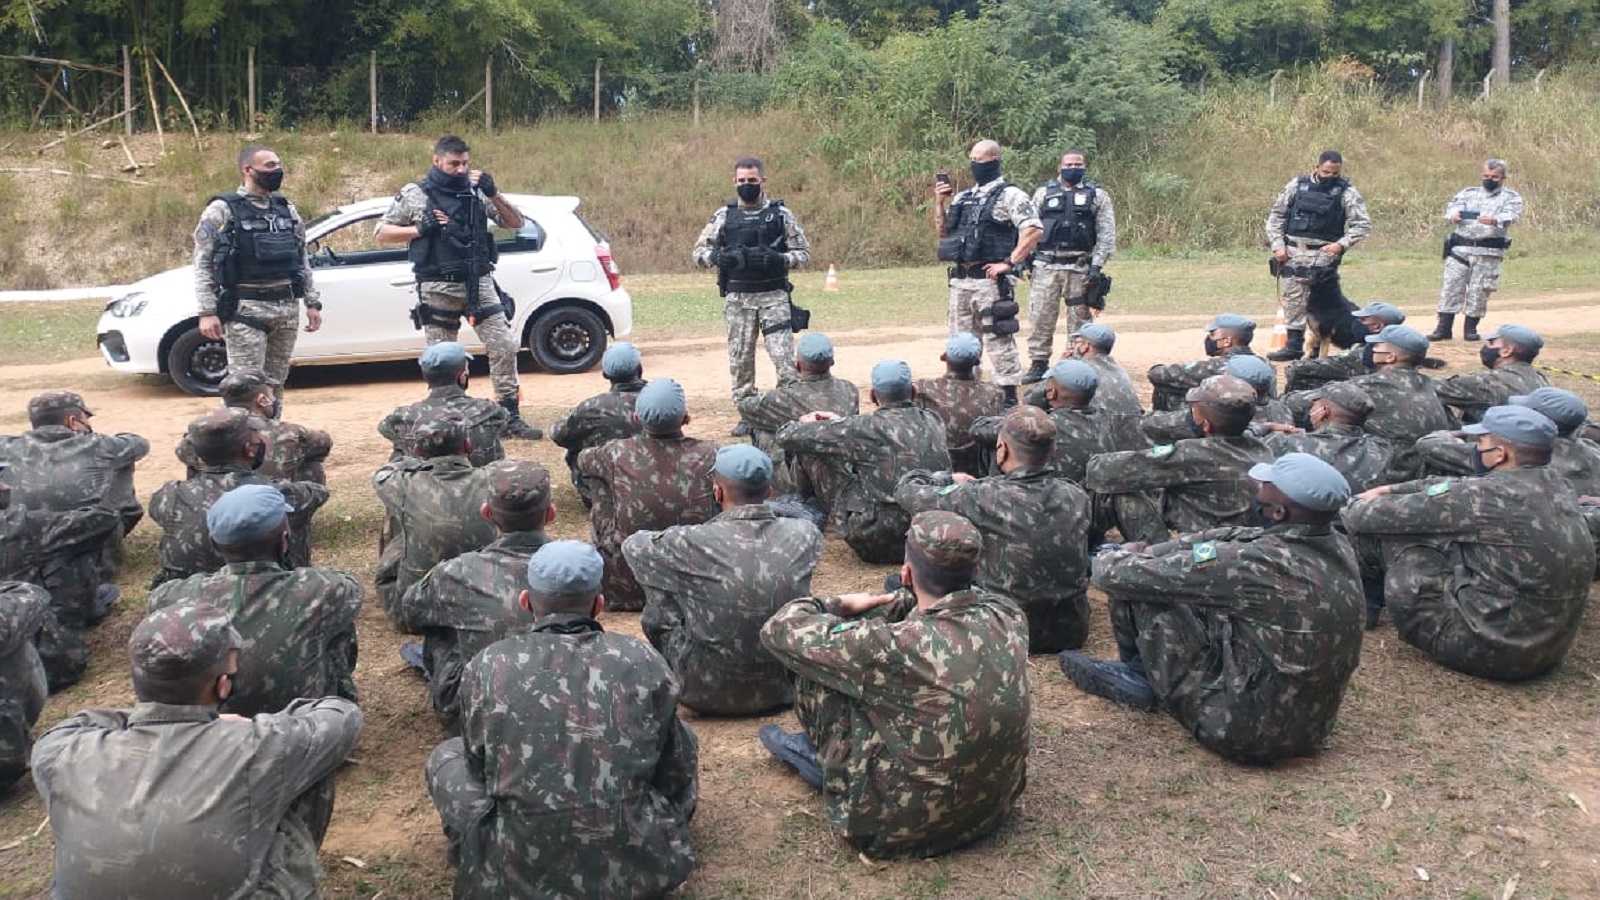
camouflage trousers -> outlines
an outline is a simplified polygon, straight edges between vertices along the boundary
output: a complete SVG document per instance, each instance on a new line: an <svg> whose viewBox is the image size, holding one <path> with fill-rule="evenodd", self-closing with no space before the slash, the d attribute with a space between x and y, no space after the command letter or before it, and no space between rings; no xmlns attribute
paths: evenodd
<svg viewBox="0 0 1600 900"><path fill-rule="evenodd" d="M0 679L0 793L4 792L28 772L31 746L30 728L38 719L46 703L47 694L45 677L42 668L34 673L26 674L22 670L11 673L23 677L18 680Z"/></svg>
<svg viewBox="0 0 1600 900"><path fill-rule="evenodd" d="M1455 252L1470 263L1465 265L1453 256L1444 260L1443 285L1437 307L1439 313L1449 314L1464 313L1467 317L1481 318L1486 315L1490 295L1497 290L1500 276L1500 267L1503 257L1497 254L1470 253L1471 248L1457 248Z"/></svg>
<svg viewBox="0 0 1600 900"><path fill-rule="evenodd" d="M448 860L453 865L461 865L463 861L463 848L475 846L482 838L479 826L492 810L494 805L483 784L472 777L468 765L463 737L454 737L439 744L430 755L425 768L426 783L448 841ZM481 858L481 853L468 853L469 857Z"/></svg>
<svg viewBox="0 0 1600 900"><path fill-rule="evenodd" d="M1170 539L1170 532L1162 510L1162 494L1158 491L1140 491L1120 494L1092 494L1092 518L1089 541L1091 547L1101 542L1108 531L1114 527L1120 533L1122 542L1143 542L1151 544L1164 542Z"/></svg>
<svg viewBox="0 0 1600 900"><path fill-rule="evenodd" d="M910 514L896 504L878 504L875 509L864 511L844 509L833 511L829 517L838 534L863 562L871 564L898 564L904 561L906 533L910 526Z"/></svg>
<svg viewBox="0 0 1600 900"><path fill-rule="evenodd" d="M1472 455L1474 443L1456 438L1450 432L1435 432L1421 437L1414 446L1415 457L1422 467L1420 477L1440 475L1445 476L1461 476L1473 474Z"/></svg>
<svg viewBox="0 0 1600 900"><path fill-rule="evenodd" d="M240 299L238 311L240 315L269 326L267 332L235 319L224 324L224 338L230 371L244 367L259 367L278 383L275 393L281 401L283 394L283 385L289 373L300 322L298 300L271 301Z"/></svg>
<svg viewBox="0 0 1600 900"><path fill-rule="evenodd" d="M1014 386L1021 383L1021 368L1014 334L1000 335L984 331L982 327L983 313L1000 298L996 281L985 278L950 278L949 285L948 325L950 335L965 331L976 336L983 342L983 351L990 363L994 384L1002 386Z"/></svg>
<svg viewBox="0 0 1600 900"><path fill-rule="evenodd" d="M1311 390L1332 382L1347 380L1370 371L1362 364L1360 356L1342 353L1332 356L1307 358L1290 363L1285 372L1284 394L1300 391Z"/></svg>
<svg viewBox="0 0 1600 900"><path fill-rule="evenodd" d="M1279 279L1284 314L1288 330L1303 330L1307 329L1307 303L1310 290L1309 284L1300 278L1285 275ZM1290 255L1284 264L1298 269L1319 268L1338 264L1340 257L1331 257L1322 252L1322 247L1304 249L1291 245L1287 248Z"/></svg>
<svg viewBox="0 0 1600 900"><path fill-rule="evenodd" d="M733 400L756 394L755 354L758 343L763 343L774 368L779 386L787 385L797 379L794 363L794 333L788 326L791 317L789 293L780 290L755 293L730 292L725 298L724 313L727 331L727 348Z"/></svg>
<svg viewBox="0 0 1600 900"><path fill-rule="evenodd" d="M1028 353L1030 360L1050 360L1052 353L1054 332L1057 325L1062 304L1066 305L1068 312L1067 335L1094 321L1092 311L1084 302L1087 285L1087 266L1080 268L1047 267L1043 264L1036 264L1033 270L1028 299L1029 328Z"/></svg>
<svg viewBox="0 0 1600 900"><path fill-rule="evenodd" d="M472 329L484 346L488 358L493 390L497 400L520 398L517 365L518 340L512 333L510 324L503 315L496 314L481 319ZM431 308L447 313L465 313L467 300L465 284L446 282L422 282L422 298ZM453 328L428 322L424 328L427 345L458 340L459 326ZM484 276L479 283L480 304L492 304L498 301L492 277Z"/></svg>

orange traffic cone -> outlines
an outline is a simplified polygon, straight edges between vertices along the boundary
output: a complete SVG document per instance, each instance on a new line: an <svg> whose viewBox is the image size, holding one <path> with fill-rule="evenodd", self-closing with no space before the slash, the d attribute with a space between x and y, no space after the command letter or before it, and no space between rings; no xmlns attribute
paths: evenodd
<svg viewBox="0 0 1600 900"><path fill-rule="evenodd" d="M824 289L825 292L836 292L840 291L839 282L836 266L830 264L825 278Z"/></svg>
<svg viewBox="0 0 1600 900"><path fill-rule="evenodd" d="M1277 309L1272 332L1271 349L1275 351L1287 347L1288 335L1287 321L1281 303Z"/></svg>

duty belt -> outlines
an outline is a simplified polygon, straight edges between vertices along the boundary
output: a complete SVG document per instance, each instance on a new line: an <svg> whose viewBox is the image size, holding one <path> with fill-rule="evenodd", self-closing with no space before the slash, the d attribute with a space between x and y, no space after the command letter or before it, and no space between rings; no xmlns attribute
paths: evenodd
<svg viewBox="0 0 1600 900"><path fill-rule="evenodd" d="M1333 242L1320 239L1308 238L1286 237L1286 242L1293 245L1302 251L1321 248Z"/></svg>
<svg viewBox="0 0 1600 900"><path fill-rule="evenodd" d="M239 287L236 291L238 298L242 300L293 302L296 298L292 284L268 287Z"/></svg>
<svg viewBox="0 0 1600 900"><path fill-rule="evenodd" d="M1001 261L994 263L977 263L952 265L948 270L948 278L988 278L984 265L996 264Z"/></svg>
<svg viewBox="0 0 1600 900"><path fill-rule="evenodd" d="M1457 238L1454 245L1480 248L1507 249L1509 245L1509 239L1502 237L1490 237L1475 239Z"/></svg>
<svg viewBox="0 0 1600 900"><path fill-rule="evenodd" d="M437 282L458 283L463 284L468 281L468 276L460 273L455 274L451 274L433 273L435 274L424 274L416 276L419 282Z"/></svg>
<svg viewBox="0 0 1600 900"><path fill-rule="evenodd" d="M1062 251L1040 250L1036 253L1040 260L1047 263L1070 262L1080 262L1091 257L1093 252L1087 251Z"/></svg>

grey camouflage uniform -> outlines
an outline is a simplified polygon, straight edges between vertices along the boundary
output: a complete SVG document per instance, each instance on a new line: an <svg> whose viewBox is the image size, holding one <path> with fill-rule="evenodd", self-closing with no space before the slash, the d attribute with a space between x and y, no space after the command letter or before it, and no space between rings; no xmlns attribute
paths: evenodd
<svg viewBox="0 0 1600 900"><path fill-rule="evenodd" d="M14 505L0 510L0 580L26 582L41 588L51 611L38 630L35 642L52 691L77 683L88 665L89 651L86 639L91 604L98 583L97 556L92 550L118 531L119 521L115 511L101 507L87 507L65 512L25 509Z"/></svg>
<svg viewBox="0 0 1600 900"><path fill-rule="evenodd" d="M168 581L217 571L226 564L212 543L205 515L217 498L238 486L252 484L270 484L281 491L294 511L289 514L290 532L289 552L283 563L292 569L311 565L311 524L314 513L328 500L329 492L325 486L310 482L275 481L247 468L221 466L204 468L197 476L181 481L169 481L156 491L151 500L149 511L151 517L164 531L160 544L160 567L152 581L152 589Z"/></svg>
<svg viewBox="0 0 1600 900"><path fill-rule="evenodd" d="M495 527L479 513L490 492L487 471L473 466L465 455L449 455L425 459L409 458L387 464L373 473L372 486L386 510L386 523L379 537L379 559L375 580L378 597L389 617L398 623L401 596L438 563L487 546L495 539Z"/></svg>
<svg viewBox="0 0 1600 900"><path fill-rule="evenodd" d="M40 587L16 581L0 581L0 796L26 774L32 744L30 730L43 711L48 689L44 668L34 645L35 639L51 617L49 595Z"/></svg>
<svg viewBox="0 0 1600 900"><path fill-rule="evenodd" d="M613 383L607 392L588 398L578 404L569 415L553 423L550 433L551 442L565 449L565 460L585 508L592 506L592 496L578 473L576 462L580 450L603 445L610 441L634 436L642 432L642 427L634 417L634 406L639 392L647 382L641 380Z"/></svg>
<svg viewBox="0 0 1600 900"><path fill-rule="evenodd" d="M1192 532L1219 525L1242 525L1247 523L1257 484L1246 474L1254 463L1272 463L1272 453L1259 439L1247 436L1194 438L1156 446L1148 450L1133 450L1102 454L1090 460L1083 485L1096 495L1096 523L1089 537L1095 543L1108 527L1117 526L1125 541L1166 542L1170 531Z"/></svg>
<svg viewBox="0 0 1600 900"><path fill-rule="evenodd" d="M1265 235L1271 251L1286 249L1289 255L1284 265L1298 269L1317 268L1337 265L1344 255L1330 257L1321 250L1326 242L1319 239L1302 239L1286 235L1285 230L1290 203L1297 192L1299 178L1291 179L1272 204L1265 225ZM1344 234L1336 241L1348 251L1371 234L1371 218L1364 199L1354 186L1347 183L1340 194L1344 215ZM1306 305L1311 287L1304 278L1286 274L1280 278L1282 306L1288 329L1303 330L1307 327Z"/></svg>
<svg viewBox="0 0 1600 900"><path fill-rule="evenodd" d="M949 282L949 301L947 313L948 333L952 335L964 332L977 336L983 343L983 357L991 362L994 384L1004 386L1019 385L1022 372L1014 334L999 335L983 329L983 313L999 299L999 288L996 280L985 277L950 277ZM1042 227L1036 209L1026 191L999 178L967 189L951 197L952 206L970 196L980 207L992 191L1004 191L994 205L991 213L996 221L1009 223L1019 230Z"/></svg>
<svg viewBox="0 0 1600 900"><path fill-rule="evenodd" d="M397 408L388 414L377 426L378 432L394 444L390 462L414 455L414 441L413 432L418 425L446 413L456 414L465 423L471 446L468 456L473 466L484 466L505 457L500 435L508 419L508 411L492 401L467 394L458 384L431 387L425 399Z"/></svg>
<svg viewBox="0 0 1600 900"><path fill-rule="evenodd" d="M752 444L770 455L773 465L772 489L774 494L784 494L810 483L810 479L803 473L796 473L792 464L776 439L776 432L784 425L811 411L826 411L842 416L853 416L859 414L859 390L852 382L826 373L801 373L793 381L769 391L742 397L735 402L742 420L750 425Z"/></svg>
<svg viewBox="0 0 1600 900"><path fill-rule="evenodd" d="M1437 307L1439 313L1455 314L1463 312L1468 317L1481 318L1486 315L1490 295L1498 288L1501 263L1507 254L1505 249L1488 247L1458 246L1444 262L1443 284ZM1480 186L1462 189L1447 204L1443 217L1454 224L1454 234L1465 239L1506 238L1509 226L1521 219L1524 204L1518 192L1503 186L1492 195ZM1496 218L1500 224L1492 226L1479 223L1475 218L1454 223L1456 213L1473 210Z"/></svg>
<svg viewBox="0 0 1600 900"><path fill-rule="evenodd" d="M1065 304L1068 310L1067 331L1069 335L1093 320L1093 315L1086 303L1087 271L1090 266L1103 267L1116 251L1116 224L1114 208L1109 193L1098 185L1093 185L1096 241L1092 251L1082 254L1061 253L1040 249L1035 252L1028 299L1029 326L1028 351L1031 360L1047 360L1051 357L1054 334L1061 306ZM1043 209L1048 183L1035 190L1030 201L1036 211Z"/></svg>
<svg viewBox="0 0 1600 900"><path fill-rule="evenodd" d="M1433 385L1440 401L1460 424L1479 423L1488 407L1508 404L1510 396L1531 394L1537 388L1548 385L1548 380L1528 362L1517 360L1484 371L1463 373L1441 380L1434 380Z"/></svg>

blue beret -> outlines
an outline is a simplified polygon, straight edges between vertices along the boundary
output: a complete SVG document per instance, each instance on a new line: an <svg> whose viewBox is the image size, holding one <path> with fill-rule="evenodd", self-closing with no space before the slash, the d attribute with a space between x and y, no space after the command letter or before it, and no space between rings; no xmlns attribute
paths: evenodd
<svg viewBox="0 0 1600 900"><path fill-rule="evenodd" d="M1249 476L1259 482L1274 484L1282 493L1301 506L1312 510L1325 511L1336 510L1353 495L1351 487L1345 476L1327 462L1307 453L1291 452L1283 455L1272 463L1257 463L1248 470Z"/></svg>
<svg viewBox="0 0 1600 900"><path fill-rule="evenodd" d="M870 379L873 390L888 393L897 393L905 391L912 385L912 375L909 365L905 361L892 359L878 362L872 367Z"/></svg>
<svg viewBox="0 0 1600 900"><path fill-rule="evenodd" d="M1252 331L1257 327L1255 321L1245 316L1234 314L1221 314L1216 316L1204 330L1208 332L1219 329L1234 331Z"/></svg>
<svg viewBox="0 0 1600 900"><path fill-rule="evenodd" d="M529 590L543 595L560 597L565 596L597 595L600 591L604 569L604 562L597 550L587 543L571 540L562 540L545 543L530 558L527 570Z"/></svg>
<svg viewBox="0 0 1600 900"><path fill-rule="evenodd" d="M1380 318L1387 324L1403 324L1406 319L1405 313L1397 307L1383 301L1374 301L1355 311L1352 315L1359 318L1374 317Z"/></svg>
<svg viewBox="0 0 1600 900"><path fill-rule="evenodd" d="M828 340L828 336L811 331L806 333L794 347L795 355L808 362L818 363L833 362L833 341Z"/></svg>
<svg viewBox="0 0 1600 900"><path fill-rule="evenodd" d="M1364 340L1368 343L1387 343L1414 357L1424 356L1429 348L1429 339L1416 329L1403 325L1387 325L1378 334L1367 334Z"/></svg>
<svg viewBox="0 0 1600 900"><path fill-rule="evenodd" d="M273 532L293 510L283 494L276 487L269 485L254 484L240 486L221 495L212 505L206 514L206 525L213 542L225 546L238 546L264 538Z"/></svg>
<svg viewBox="0 0 1600 900"><path fill-rule="evenodd" d="M672 378L655 378L639 391L635 405L636 416L647 426L658 427L680 425L686 413L686 403L684 389Z"/></svg>
<svg viewBox="0 0 1600 900"><path fill-rule="evenodd" d="M605 352L602 358L602 375L612 378L624 377L638 372L641 367L641 356L636 346L628 341L612 344Z"/></svg>
<svg viewBox="0 0 1600 900"><path fill-rule="evenodd" d="M1475 435L1490 434L1515 443L1539 447L1553 447L1557 432L1556 424L1546 415L1525 406L1503 405L1489 408L1480 422L1463 426L1464 433Z"/></svg>
<svg viewBox="0 0 1600 900"><path fill-rule="evenodd" d="M450 340L431 345L425 349L419 358L419 364L422 369L430 371L443 369L450 370L458 370L468 362L468 356L462 344Z"/></svg>
<svg viewBox="0 0 1600 900"><path fill-rule="evenodd" d="M1050 369L1049 375L1061 388L1081 392L1092 392L1098 389L1099 376L1091 366L1079 360L1066 360L1057 363Z"/></svg>
<svg viewBox="0 0 1600 900"><path fill-rule="evenodd" d="M1247 354L1235 354L1230 357L1226 365L1227 372L1249 383L1259 391L1269 390L1276 378L1276 371L1270 363L1261 357Z"/></svg>
<svg viewBox="0 0 1600 900"><path fill-rule="evenodd" d="M1508 324L1499 327L1492 333L1483 335L1483 340L1501 339L1528 351L1536 352L1542 349L1544 341L1538 333L1528 327L1512 324Z"/></svg>
<svg viewBox="0 0 1600 900"><path fill-rule="evenodd" d="M968 332L959 332L949 337L946 346L945 355L948 362L959 364L976 364L981 357L982 348L981 343L976 336Z"/></svg>
<svg viewBox="0 0 1600 900"><path fill-rule="evenodd" d="M1589 413L1586 404L1578 395L1560 388L1546 386L1541 387L1526 395L1516 395L1509 398L1510 404L1531 408L1547 416L1562 430L1572 429L1584 424Z"/></svg>
<svg viewBox="0 0 1600 900"><path fill-rule="evenodd" d="M1080 337L1102 350L1109 351L1114 347L1116 336L1114 330L1108 326L1097 323L1092 323L1082 326L1068 337L1072 338Z"/></svg>
<svg viewBox="0 0 1600 900"><path fill-rule="evenodd" d="M717 474L735 483L755 487L769 484L773 473L773 466L770 458L766 453L750 444L739 443L721 447L717 452L714 469Z"/></svg>

